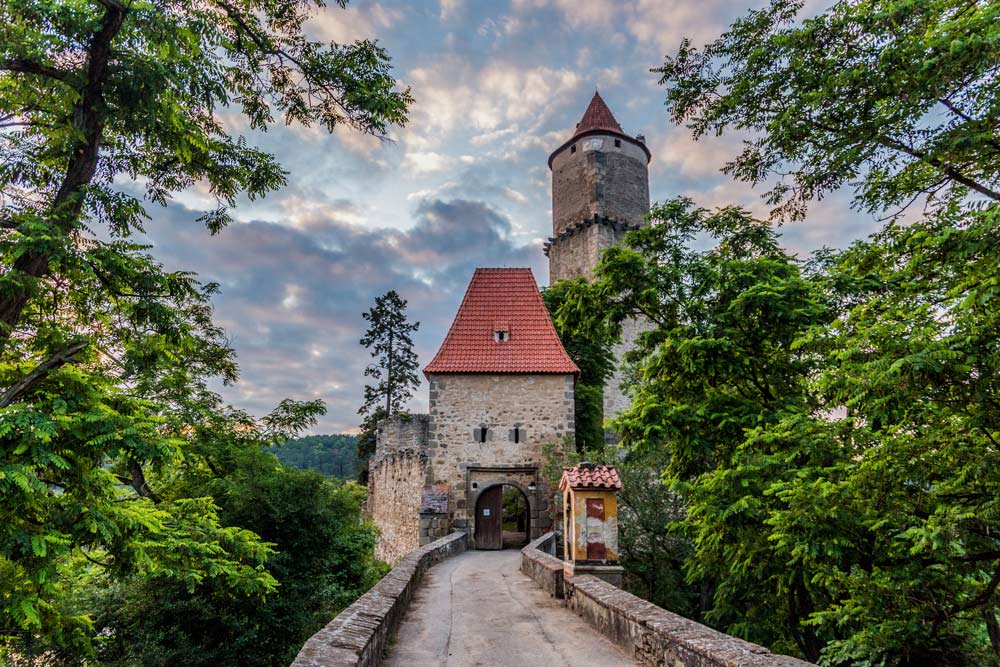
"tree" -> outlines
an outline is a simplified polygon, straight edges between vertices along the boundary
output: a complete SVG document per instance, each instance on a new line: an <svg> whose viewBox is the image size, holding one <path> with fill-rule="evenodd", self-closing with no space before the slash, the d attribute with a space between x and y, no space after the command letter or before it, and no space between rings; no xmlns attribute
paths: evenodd
<svg viewBox="0 0 1000 667"><path fill-rule="evenodd" d="M190 434L202 424L228 420L224 405L207 387L212 377L236 381L236 363L223 331L212 322L210 298L216 289L183 272L169 273L129 238L147 217L141 197L162 205L191 184L204 183L219 203L202 217L212 233L220 231L238 194L256 198L284 183L285 174L274 158L224 130L221 114L241 112L253 128L263 130L280 114L285 121L349 127L377 135L404 121L409 92L395 91L386 54L372 42L323 46L304 37L303 24L316 2L217 1L204 2L0 2L0 258L0 511L0 634L18 644L18 650L89 652L92 621L61 603L82 559L120 578L154 572L186 587L208 581L235 594L261 595L274 589L275 579L261 567L272 550L250 531L222 524L212 498L170 496L161 486L182 464L196 459ZM322 404L283 402L272 415L245 427L284 437L311 423Z"/></svg>
<svg viewBox="0 0 1000 667"><path fill-rule="evenodd" d="M1000 201L1000 102L996 94L1000 29L1000 6L992 2L967 2L962 0L840 1L821 14L797 23L801 0L772 0L768 8L750 12L700 51L684 39L676 55L655 71L667 87L667 106L675 123L687 123L695 137L742 129L754 136L723 170L737 178L757 185L777 176L781 179L766 195L777 216L803 219L809 202L845 185L855 188L857 207L879 214L931 196L939 205L967 201L967 195L990 202Z"/></svg>
<svg viewBox="0 0 1000 667"><path fill-rule="evenodd" d="M789 652L798 652L816 660L821 645L808 621L814 595L807 584L813 572L790 566L772 546L766 520L785 505L765 493L774 480L795 474L796 466L823 453L781 443L769 449L750 447L747 433L778 424L786 413L808 413L817 407L806 384L817 363L814 355L794 349L794 343L809 330L830 320L830 311L819 285L803 274L796 261L781 251L774 229L733 207L710 213L681 198L653 208L650 226L627 235L623 246L608 248L599 264L593 288L605 304L580 311L598 319L598 327L638 317L650 323L626 358L639 366L631 387L632 405L614 423L634 467L651 466L632 479L664 479L669 496L650 495L664 512L657 521L644 506L632 514L653 531L650 544L631 539L639 561L629 568L646 579L650 592L657 593L660 578L672 579L669 566L639 560L661 554L663 545L677 549L670 560L683 561L689 585L705 592L704 618L718 627ZM695 238L713 238L716 246L704 252L689 249ZM674 603L692 605L691 594L674 598Z"/></svg>
<svg viewBox="0 0 1000 667"><path fill-rule="evenodd" d="M136 665L198 665L283 667L291 663L304 641L378 580L385 568L372 557L376 529L360 515L365 490L354 483L343 484L310 472L283 467L256 442L239 432L227 431L205 447L213 452L213 466L190 466L163 491L183 497L213 497L218 504L220 521L258 534L274 551L267 561L267 571L279 584L275 591L252 603L209 580L189 588L155 576L132 577L119 581L96 580L86 591L96 626L106 638L99 645L97 657L102 665L125 667Z"/></svg>
<svg viewBox="0 0 1000 667"><path fill-rule="evenodd" d="M565 349L580 369L580 374L574 391L574 430L576 450L580 452L587 450L601 450L604 442L603 386L613 371L615 362L612 350L615 338L608 326L596 326L589 314L590 308L599 302L585 279L580 278L574 281L561 281L542 290L542 296ZM579 326L581 313L587 316L588 326Z"/></svg>
<svg viewBox="0 0 1000 667"><path fill-rule="evenodd" d="M364 376L373 378L375 384L365 386L365 401L358 413L362 415L371 414L378 406L383 408L385 417L392 417L412 396L412 391L420 384L416 372L418 360L413 348L411 334L419 328L419 322L411 324L407 321L405 310L408 303L392 290L376 298L375 305L362 316L370 325L360 342L377 361L366 368Z"/></svg>
<svg viewBox="0 0 1000 667"><path fill-rule="evenodd" d="M752 137L723 171L755 184L779 179L766 196L776 218L802 219L810 202L843 186L854 187L855 207L889 216L882 232L842 253L818 252L804 283L805 303L788 311L790 293L775 290L776 255L735 281L746 294L733 294L725 282L691 296L698 305L681 320L682 328L660 326L643 340L648 360L636 381L637 402L623 419L627 443L666 452L670 483L684 496L696 544L694 576L713 577L715 607L708 620L782 647L793 640L803 654L827 664L980 665L1000 662L998 506L998 306L996 280L1000 207L1000 102L995 87L1000 51L1000 8L995 3L950 1L840 2L814 18L797 21L801 2L774 0L767 9L751 12L700 52L685 41L660 70L672 118L691 127L696 135L741 130ZM609 295L621 294L625 269L661 275L673 251L639 231L634 249L610 252ZM753 359L731 354L755 339L730 316L765 294L769 320L749 317L743 327L776 328L754 334L764 346ZM676 313L675 292L660 286L643 297ZM691 286L704 285L720 267L688 274ZM719 433L702 430L711 421Z"/></svg>
<svg viewBox="0 0 1000 667"><path fill-rule="evenodd" d="M325 475L345 479L353 478L356 474L357 460L357 436L345 434L306 436L289 440L271 449L282 464L301 469L317 471Z"/></svg>

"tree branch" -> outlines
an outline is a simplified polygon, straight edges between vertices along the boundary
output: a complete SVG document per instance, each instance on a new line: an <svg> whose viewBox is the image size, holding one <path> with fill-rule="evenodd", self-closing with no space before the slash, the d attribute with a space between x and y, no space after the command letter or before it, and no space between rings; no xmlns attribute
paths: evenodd
<svg viewBox="0 0 1000 667"><path fill-rule="evenodd" d="M0 70L4 70L13 72L34 74L47 77L64 83L68 78L70 73L64 70L44 65L34 61L18 58L0 60Z"/></svg>
<svg viewBox="0 0 1000 667"><path fill-rule="evenodd" d="M43 362L19 381L6 390L0 397L0 408L6 407L12 404L22 395L26 393L43 380L50 373L68 362L88 345L87 341L82 341L73 344L56 353Z"/></svg>

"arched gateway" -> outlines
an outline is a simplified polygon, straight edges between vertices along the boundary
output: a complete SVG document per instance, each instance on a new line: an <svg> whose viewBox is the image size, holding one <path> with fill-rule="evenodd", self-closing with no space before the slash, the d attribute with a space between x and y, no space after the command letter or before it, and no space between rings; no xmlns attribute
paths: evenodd
<svg viewBox="0 0 1000 667"><path fill-rule="evenodd" d="M474 524L474 541L477 549L490 550L524 546L528 542L531 531L531 504L527 494L515 484L493 484L478 494L475 501Z"/></svg>

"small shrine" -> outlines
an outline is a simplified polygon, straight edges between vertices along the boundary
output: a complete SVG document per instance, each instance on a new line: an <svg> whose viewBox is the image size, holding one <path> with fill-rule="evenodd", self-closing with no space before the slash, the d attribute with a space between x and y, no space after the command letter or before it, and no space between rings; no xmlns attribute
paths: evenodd
<svg viewBox="0 0 1000 667"><path fill-rule="evenodd" d="M619 564L617 509L617 493L622 485L616 469L612 466L584 462L575 466L564 468L560 484L563 502L564 573L568 576L579 574L591 574L617 586L621 586L623 569Z"/></svg>

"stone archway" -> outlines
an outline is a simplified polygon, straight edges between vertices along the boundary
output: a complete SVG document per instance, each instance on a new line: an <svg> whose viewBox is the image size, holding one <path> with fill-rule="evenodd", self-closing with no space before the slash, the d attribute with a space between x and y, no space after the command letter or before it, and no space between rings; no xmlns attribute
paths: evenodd
<svg viewBox="0 0 1000 667"><path fill-rule="evenodd" d="M531 529L531 516L530 503L527 493L515 484L492 484L481 490L476 499L474 507L474 526L473 541L477 549L486 550L497 550L507 548L520 548L528 543Z"/></svg>
<svg viewBox="0 0 1000 667"><path fill-rule="evenodd" d="M528 540L536 538L550 527L551 523L548 518L549 502L546 497L547 487L539 478L538 465L513 465L477 466L464 466L466 475L466 496L464 505L467 509L467 522L466 527L470 540L470 547L477 548L475 541L477 519L479 519L477 508L480 496L492 487L505 485L519 489L527 504L526 531Z"/></svg>

